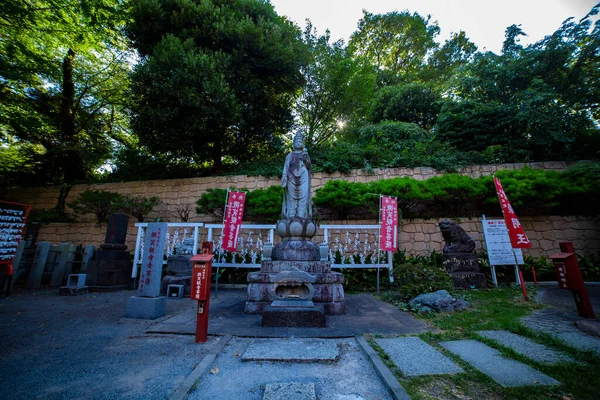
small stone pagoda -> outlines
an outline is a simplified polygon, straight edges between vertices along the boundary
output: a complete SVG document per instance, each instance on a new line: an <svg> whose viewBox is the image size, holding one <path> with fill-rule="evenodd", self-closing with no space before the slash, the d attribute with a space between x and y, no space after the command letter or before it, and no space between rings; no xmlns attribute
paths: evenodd
<svg viewBox="0 0 600 400"><path fill-rule="evenodd" d="M294 150L287 155L283 169L282 184L284 191L281 218L275 227L281 240L274 248L272 243L265 243L260 271L248 274L248 297L244 312L263 315L263 326L325 326L325 315L337 315L346 313L343 285L345 279L341 273L331 271L331 263L327 260L328 248L326 244L320 247L311 241L317 230L317 224L312 220L311 179L310 172L311 162L307 151L304 147L303 134L299 133L293 138Z"/></svg>

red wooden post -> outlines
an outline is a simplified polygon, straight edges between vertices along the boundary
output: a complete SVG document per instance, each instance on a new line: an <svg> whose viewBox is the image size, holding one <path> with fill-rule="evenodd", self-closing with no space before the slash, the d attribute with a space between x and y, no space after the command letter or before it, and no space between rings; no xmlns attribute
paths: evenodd
<svg viewBox="0 0 600 400"><path fill-rule="evenodd" d="M527 301L529 301L527 290L525 284L522 273L523 272L519 269L518 273L519 273L520 282L524 298Z"/></svg>
<svg viewBox="0 0 600 400"><path fill-rule="evenodd" d="M563 242L559 244L562 251L549 257L553 261L557 277L559 288L564 289L571 290L576 304L579 315L586 318L595 318L594 314L584 281L582 277L572 242Z"/></svg>
<svg viewBox="0 0 600 400"><path fill-rule="evenodd" d="M191 291L191 300L198 300L196 331L196 343L205 342L208 340L208 329L210 294L210 280L212 269L212 265L213 253L202 253L191 258L193 265Z"/></svg>

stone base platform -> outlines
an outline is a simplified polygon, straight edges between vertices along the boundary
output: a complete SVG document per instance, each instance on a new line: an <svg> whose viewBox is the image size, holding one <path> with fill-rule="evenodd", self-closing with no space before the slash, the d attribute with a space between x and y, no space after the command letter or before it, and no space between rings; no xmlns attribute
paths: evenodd
<svg viewBox="0 0 600 400"><path fill-rule="evenodd" d="M166 314L167 302L167 298L162 296L160 297L139 297L133 296L128 299L126 310L126 318L145 319L149 319L151 320L159 318Z"/></svg>
<svg viewBox="0 0 600 400"><path fill-rule="evenodd" d="M322 307L325 315L341 315L346 313L346 307L343 288L344 276L338 272L331 272L331 263L324 261L263 261L260 271L249 273L247 278L248 282L248 296L244 312L251 314L262 314L273 301L282 299L276 294L277 276L280 272L298 270L306 272L315 278L312 287L314 291L311 299L317 307Z"/></svg>
<svg viewBox="0 0 600 400"><path fill-rule="evenodd" d="M261 325L264 327L326 327L326 317L323 309L315 307L310 308L292 307L274 307L270 305L262 311L262 321Z"/></svg>
<svg viewBox="0 0 600 400"><path fill-rule="evenodd" d="M487 286L485 273L477 272L462 272L458 271L449 273L451 280L452 278L453 285L455 289L486 288Z"/></svg>

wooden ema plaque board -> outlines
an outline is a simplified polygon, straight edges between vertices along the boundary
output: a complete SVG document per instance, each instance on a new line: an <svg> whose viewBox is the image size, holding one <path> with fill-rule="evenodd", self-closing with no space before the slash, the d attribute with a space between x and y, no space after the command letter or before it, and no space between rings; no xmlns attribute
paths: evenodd
<svg viewBox="0 0 600 400"><path fill-rule="evenodd" d="M0 264L11 264L15 256L19 242L22 238L29 212L31 208L29 205L24 204L0 201Z"/></svg>

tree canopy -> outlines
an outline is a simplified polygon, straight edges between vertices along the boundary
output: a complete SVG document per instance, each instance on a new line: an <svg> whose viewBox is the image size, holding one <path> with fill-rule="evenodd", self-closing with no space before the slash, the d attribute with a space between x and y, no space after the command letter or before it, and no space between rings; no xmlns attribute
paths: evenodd
<svg viewBox="0 0 600 400"><path fill-rule="evenodd" d="M6 0L0 10L0 185L72 183L78 181L176 178L218 173L278 174L289 143L287 135L293 128L304 131L315 171L347 171L353 168L413 167L428 166L451 172L470 164L600 158L600 4L579 21L567 19L556 31L533 44L525 45L519 40L528 33L518 24L507 26L501 52L479 51L464 30L453 33L442 43L438 43L440 27L431 17L408 11L375 14L365 10L348 44L332 41L328 30L318 31L309 20L303 30L275 12L268 0Z"/></svg>
<svg viewBox="0 0 600 400"><path fill-rule="evenodd" d="M142 57L132 76L132 126L141 143L155 153L170 154L176 157L189 157L197 163L211 161L215 172L221 172L223 158L227 157L234 162L257 158L272 150L292 123L291 107L296 96L304 81L300 69L304 64L307 56L297 27L275 13L270 2L251 0L137 0L133 2L132 20L127 29L130 39Z"/></svg>
<svg viewBox="0 0 600 400"><path fill-rule="evenodd" d="M125 21L122 15L125 5L121 0L6 0L0 13L0 134L2 158L9 158L13 166L4 166L2 181L6 184L21 179L30 179L39 183L69 182L90 178L96 169L111 156L114 140L127 141L128 122L124 110L124 92L127 87L129 65L124 38L121 33Z"/></svg>

